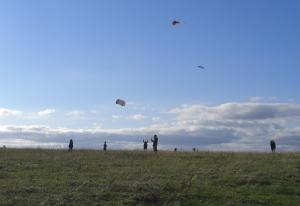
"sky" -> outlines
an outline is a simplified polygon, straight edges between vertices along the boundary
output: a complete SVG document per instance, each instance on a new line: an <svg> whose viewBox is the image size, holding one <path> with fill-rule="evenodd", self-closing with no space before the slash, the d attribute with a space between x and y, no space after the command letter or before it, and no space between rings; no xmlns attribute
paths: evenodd
<svg viewBox="0 0 300 206"><path fill-rule="evenodd" d="M74 139L74 148L100 149L105 139L110 149L142 149L142 139L150 139L156 133L159 138L159 149L172 149L176 147L185 151L195 147L201 150L256 151L269 151L269 139L275 139L280 151L300 150L300 118L299 77L300 29L298 21L300 17L300 2L295 0L253 0L249 1L233 0L224 1L218 0L166 0L162 1L130 0L123 1L113 0L43 0L13 1L0 1L0 144L9 147L33 147L66 148L70 138ZM126 107L122 107L114 103L118 97L127 101ZM175 27L170 24L174 19L181 22ZM206 69L198 69L197 65L202 65Z"/></svg>

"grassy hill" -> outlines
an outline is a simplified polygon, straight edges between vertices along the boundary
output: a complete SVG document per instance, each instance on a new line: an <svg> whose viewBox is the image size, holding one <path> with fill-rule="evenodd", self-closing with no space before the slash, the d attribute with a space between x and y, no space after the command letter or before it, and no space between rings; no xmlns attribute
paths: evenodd
<svg viewBox="0 0 300 206"><path fill-rule="evenodd" d="M88 205L204 205L220 205L224 206L245 205L300 205L300 153L292 153L270 154L264 153L214 153L208 152L190 153L160 152L156 154L151 152L133 151L110 151L106 152L82 150L70 153L58 150L0 149L0 205Z"/></svg>

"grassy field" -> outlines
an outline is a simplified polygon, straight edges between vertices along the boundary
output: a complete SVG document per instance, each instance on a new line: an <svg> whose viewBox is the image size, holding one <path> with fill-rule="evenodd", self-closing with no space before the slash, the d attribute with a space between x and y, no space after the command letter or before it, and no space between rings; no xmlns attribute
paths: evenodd
<svg viewBox="0 0 300 206"><path fill-rule="evenodd" d="M220 205L224 206L247 205L291 205L295 206L300 204L300 153L292 153L270 154L264 153L223 153L201 152L197 153L163 152L158 153L135 151L109 151L105 153L100 151L75 151L71 153L58 150L0 149L0 205L87 205L182 205Z"/></svg>

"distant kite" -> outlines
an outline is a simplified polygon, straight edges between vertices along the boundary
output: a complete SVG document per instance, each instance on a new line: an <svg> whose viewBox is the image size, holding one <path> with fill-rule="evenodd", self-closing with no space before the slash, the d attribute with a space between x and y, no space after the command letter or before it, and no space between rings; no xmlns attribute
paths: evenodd
<svg viewBox="0 0 300 206"><path fill-rule="evenodd" d="M205 69L205 67L200 65L198 66L197 67L197 68L204 69Z"/></svg>
<svg viewBox="0 0 300 206"><path fill-rule="evenodd" d="M116 104L119 104L121 106L125 106L126 104L126 102L125 101L121 99L117 99L116 102Z"/></svg>
<svg viewBox="0 0 300 206"><path fill-rule="evenodd" d="M180 23L180 21L174 20L173 22L172 20L172 25L175 26Z"/></svg>

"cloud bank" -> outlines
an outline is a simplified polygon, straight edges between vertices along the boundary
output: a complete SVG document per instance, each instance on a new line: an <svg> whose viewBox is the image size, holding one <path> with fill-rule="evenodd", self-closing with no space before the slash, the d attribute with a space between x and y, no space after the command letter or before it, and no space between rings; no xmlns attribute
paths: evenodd
<svg viewBox="0 0 300 206"><path fill-rule="evenodd" d="M231 102L214 106L198 105L184 105L172 108L166 113L166 117L154 117L160 121L155 121L148 125L143 127L123 128L112 129L108 128L97 127L86 129L56 128L52 128L48 126L36 125L25 125L21 126L11 125L4 125L0 126L0 144L13 147L45 147L66 148L69 138L73 138L75 147L80 148L92 148L97 149L102 148L103 141L108 141L109 147L115 149L119 148L124 149L142 149L141 139L150 139L154 134L158 134L160 149L172 149L175 147L189 150L194 147L204 150L253 151L265 151L269 150L269 143L270 139L275 139L278 145L278 149L284 151L291 151L298 150L300 146L300 104L282 103L263 103L253 102L237 103ZM146 115L141 114L132 119L141 121L145 119Z"/></svg>

